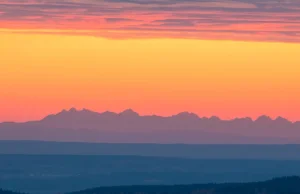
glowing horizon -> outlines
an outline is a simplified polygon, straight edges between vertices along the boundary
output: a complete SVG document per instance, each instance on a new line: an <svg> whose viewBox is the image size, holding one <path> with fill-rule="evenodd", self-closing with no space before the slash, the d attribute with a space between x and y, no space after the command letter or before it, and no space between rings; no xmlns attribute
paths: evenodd
<svg viewBox="0 0 300 194"><path fill-rule="evenodd" d="M300 100L300 43L300 5L295 0L278 4L271 0L261 2L253 0L246 3L242 1L227 1L207 2L154 0L144 4L140 1L99 1L95 0L81 1L34 0L34 1L7 0L0 2L0 121L22 121L37 120L47 115L69 107L85 108L101 112L108 110L118 112L130 107L143 115L155 114L165 116L185 111L192 112L204 117L217 116L223 119L241 117L257 118L262 115L267 115L273 118L280 116L293 121L299 120Z"/></svg>

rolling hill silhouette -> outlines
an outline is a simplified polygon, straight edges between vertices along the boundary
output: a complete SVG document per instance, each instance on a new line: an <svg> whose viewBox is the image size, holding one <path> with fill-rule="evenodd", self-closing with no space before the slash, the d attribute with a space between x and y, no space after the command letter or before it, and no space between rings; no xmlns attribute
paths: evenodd
<svg viewBox="0 0 300 194"><path fill-rule="evenodd" d="M262 116L255 120L248 118L238 118L230 120L222 120L217 117L206 118L206 117L201 118L194 113L184 112L169 117L165 117L153 115L147 116L142 116L130 109L124 111L120 113L108 112L99 113L85 109L79 110L73 108L69 110L64 110L56 114L50 115L39 121L33 121L22 123L7 122L0 124L0 140L34 140L57 141L103 142L118 143L172 143L217 144L276 144L295 143L300 142L300 122L291 122L286 119L279 117L274 120L267 116Z"/></svg>
<svg viewBox="0 0 300 194"><path fill-rule="evenodd" d="M299 194L300 192L299 185L300 181L300 177L296 176L289 177L275 178L271 180L258 182L240 183L234 183L212 184L207 184L179 185L167 186L163 185L151 186L130 186L108 187L102 187L96 188L70 193L71 194L120 194L124 193L129 194L184 194Z"/></svg>
<svg viewBox="0 0 300 194"><path fill-rule="evenodd" d="M5 190L0 189L0 194L21 194L23 193L16 192Z"/></svg>

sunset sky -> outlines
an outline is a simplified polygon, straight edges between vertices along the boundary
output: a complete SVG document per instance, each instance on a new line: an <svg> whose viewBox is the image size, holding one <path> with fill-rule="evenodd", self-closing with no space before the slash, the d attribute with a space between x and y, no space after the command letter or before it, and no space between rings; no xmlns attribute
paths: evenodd
<svg viewBox="0 0 300 194"><path fill-rule="evenodd" d="M90 109L101 112L107 110L119 112L130 107L141 114L171 115L184 111L194 112L200 116L210 116L215 115L225 119L248 116L254 118L264 114L273 117L282 116L294 121L300 119L300 0L217 0L213 1L203 0L0 0L0 121L23 121L40 119L48 114L73 107Z"/></svg>

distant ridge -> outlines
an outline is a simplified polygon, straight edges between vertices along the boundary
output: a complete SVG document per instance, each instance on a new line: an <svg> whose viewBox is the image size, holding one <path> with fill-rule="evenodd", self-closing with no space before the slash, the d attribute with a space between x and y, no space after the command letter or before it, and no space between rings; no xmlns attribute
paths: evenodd
<svg viewBox="0 0 300 194"><path fill-rule="evenodd" d="M76 114L81 113L98 115L98 116L102 115L121 116L130 116L151 117L155 117L168 118L177 117L196 118L206 120L214 120L227 121L242 120L246 120L256 122L262 122L275 121L291 123L291 124L296 123L300 123L300 121L297 121L293 122L283 117L279 116L277 118L273 119L270 117L266 115L262 115L257 118L258 119L253 119L250 117L238 117L231 119L222 119L216 116L206 117L201 117L199 116L195 113L186 111L176 114L169 116L160 116L155 114L149 115L145 115L141 116L140 114L136 112L132 109L127 109L119 113L108 111L102 112L98 112L83 108L84 109L69 108L71 109L64 109L61 111L55 114L51 114L46 116L42 119L40 120L45 120L52 117L64 115L62 114ZM8 122L1 122L4 123L22 123L33 122L35 121L19 122L15 122L12 121Z"/></svg>
<svg viewBox="0 0 300 194"><path fill-rule="evenodd" d="M215 116L209 118L205 117L200 117L194 113L184 112L167 117L152 115L141 116L132 109L128 109L120 113L116 113L107 111L102 113L95 112L87 109L78 110L72 107L71 109L62 111L56 114L49 115L39 121L33 121L22 123L0 123L0 140L35 140L58 141L108 142L115 143L222 143L255 144L259 143L270 144L300 143L300 122L293 122L281 117L274 119L264 115L259 117L255 120L248 118L235 118L231 120L223 120Z"/></svg>
<svg viewBox="0 0 300 194"><path fill-rule="evenodd" d="M100 115L127 116L132 116L149 117L153 117L168 118L177 117L196 118L206 120L217 120L224 121L243 120L247 120L255 122L260 122L264 121L266 122L270 121L287 122L292 124L293 123L300 123L300 121L297 121L293 122L283 117L279 116L277 118L273 119L270 117L266 115L262 115L257 118L258 119L253 119L250 117L238 117L231 119L222 119L217 116L205 117L201 117L195 113L186 111L180 112L176 114L169 116L162 116L154 114L150 115L141 115L132 109L126 109L123 111L118 113L109 111L102 112L98 112L83 108L83 109L70 108L69 110L63 109L62 111L55 114L51 114L47 116L42 119L43 120L47 119L49 117L58 116L64 113L66 114L71 113L81 113L92 114L100 116Z"/></svg>
<svg viewBox="0 0 300 194"><path fill-rule="evenodd" d="M253 145L221 144L167 144L125 143L97 143L75 142L57 142L35 141L22 140L18 141L0 140L0 154L43 155L99 155L132 156L162 157L181 158L208 159L240 159L263 160L294 160L299 161L300 157L299 152L300 148L300 144L272 145L261 145L257 144Z"/></svg>

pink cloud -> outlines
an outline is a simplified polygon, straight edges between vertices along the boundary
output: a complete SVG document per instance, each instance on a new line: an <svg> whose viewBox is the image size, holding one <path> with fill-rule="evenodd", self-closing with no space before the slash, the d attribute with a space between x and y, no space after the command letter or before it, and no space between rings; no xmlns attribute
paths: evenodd
<svg viewBox="0 0 300 194"><path fill-rule="evenodd" d="M300 24L300 2L296 1L283 1L267 0L265 1L253 0L246 1L242 0L230 1L232 0L220 0L212 2L201 0L197 1L187 0L84 0L29 0L25 1L17 0L7 0L0 3L0 24L2 28L11 29L15 34L17 29L31 29L30 33L37 33L41 29L55 29L68 30L67 33L85 35L102 36L112 38L132 38L175 37L182 38L215 39L253 40L264 41L280 41L299 42ZM52 30L48 30L47 33L57 33ZM85 30L89 32L78 32L78 30Z"/></svg>

